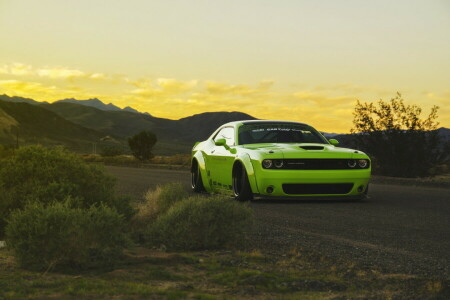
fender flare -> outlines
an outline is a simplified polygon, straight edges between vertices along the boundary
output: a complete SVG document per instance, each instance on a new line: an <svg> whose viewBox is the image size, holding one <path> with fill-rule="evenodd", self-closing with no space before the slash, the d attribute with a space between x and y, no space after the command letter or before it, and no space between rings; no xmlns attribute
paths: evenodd
<svg viewBox="0 0 450 300"><path fill-rule="evenodd" d="M200 172L202 179L203 185L206 190L206 191L211 192L211 188L209 180L209 177L207 173L206 166L206 160L202 151L197 151L193 156L191 160L191 173L194 160L196 160L199 166Z"/></svg>
<svg viewBox="0 0 450 300"><path fill-rule="evenodd" d="M253 194L258 194L259 190L257 184L256 176L250 157L247 153L242 153L237 157L233 165L233 169L235 168L234 167L237 162L241 163L244 167L247 173L251 189Z"/></svg>

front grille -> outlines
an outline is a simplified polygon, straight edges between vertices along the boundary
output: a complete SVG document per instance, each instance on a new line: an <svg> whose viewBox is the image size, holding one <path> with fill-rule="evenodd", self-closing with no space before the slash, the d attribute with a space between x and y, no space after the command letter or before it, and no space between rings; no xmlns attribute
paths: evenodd
<svg viewBox="0 0 450 300"><path fill-rule="evenodd" d="M296 195L303 194L345 194L349 193L352 189L354 184L352 183L336 183L334 184L283 184L282 186L284 193L289 194L298 194Z"/></svg>
<svg viewBox="0 0 450 300"><path fill-rule="evenodd" d="M284 168L287 169L315 170L332 170L345 169L349 169L347 164L348 160L346 159L284 159Z"/></svg>

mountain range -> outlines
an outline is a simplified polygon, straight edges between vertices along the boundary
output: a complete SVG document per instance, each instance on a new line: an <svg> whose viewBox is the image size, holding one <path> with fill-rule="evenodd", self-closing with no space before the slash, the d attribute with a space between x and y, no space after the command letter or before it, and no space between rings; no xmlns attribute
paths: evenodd
<svg viewBox="0 0 450 300"><path fill-rule="evenodd" d="M49 145L64 145L78 152L92 152L97 145L101 147L105 140L109 143L113 142L126 148L126 139L131 136L143 130L149 130L157 134L158 140L154 150L156 154L165 155L180 153L189 153L194 142L205 140L218 126L231 121L257 119L252 116L239 112L207 112L176 120L158 118L146 113L141 113L131 108L122 109L112 104L105 104L97 99L82 100L66 99L52 103L36 101L32 99L19 97L10 97L6 95L0 95L0 144L15 144L18 138L20 144L39 143ZM351 136L347 134L323 133L327 138L338 138L343 146ZM450 129L440 127L438 131L441 136L448 140L450 136Z"/></svg>
<svg viewBox="0 0 450 300"><path fill-rule="evenodd" d="M109 111L125 111L135 113L141 113L137 110L129 106L127 106L124 108L120 108L112 103L106 104L96 98L94 98L86 100L79 100L72 98L67 99L59 100L53 103L70 103L79 104L96 108L100 110ZM142 113L148 115L150 114L146 112Z"/></svg>
<svg viewBox="0 0 450 300"><path fill-rule="evenodd" d="M149 112L140 112L132 107L128 106L121 108L111 103L107 104L103 103L100 99L95 98L84 100L79 100L72 98L68 98L64 99L53 102L56 103L70 103L79 104L96 108L101 110L108 111L125 111L135 113L141 113L149 115ZM29 98L17 97L18 96L10 97L4 94L0 96L0 100L19 103L22 102L37 105L43 103L49 103L47 102L39 102Z"/></svg>
<svg viewBox="0 0 450 300"><path fill-rule="evenodd" d="M80 152L91 152L94 146L107 136L109 141L113 140L125 146L127 138L143 130L149 130L155 133L159 139L155 149L155 154L164 154L189 153L194 142L204 140L218 127L224 123L233 121L255 119L250 115L239 112L215 112L199 114L177 120L173 120L154 117L149 114L138 113L120 109L118 110L99 101L92 101L68 99L52 103L40 102L25 98L2 95L0 99L0 143L5 144L14 144L19 131L19 139L21 144L36 143L55 145L63 145ZM93 106L106 107L110 109L101 109Z"/></svg>

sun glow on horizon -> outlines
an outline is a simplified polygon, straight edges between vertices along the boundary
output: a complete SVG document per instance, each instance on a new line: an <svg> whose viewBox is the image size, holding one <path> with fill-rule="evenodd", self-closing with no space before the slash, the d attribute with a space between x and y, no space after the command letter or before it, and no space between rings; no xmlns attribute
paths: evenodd
<svg viewBox="0 0 450 300"><path fill-rule="evenodd" d="M40 67L19 63L0 65L0 93L29 98L39 101L53 102L61 99L74 98L80 100L97 98L106 103L111 103L122 108L129 106L157 117L177 119L204 112L219 111L240 111L261 119L275 119L306 122L324 131L344 133L349 132L352 125L352 113L357 100L368 102L376 101L380 99L387 100L395 96L396 92L374 87L363 87L348 83L295 88L288 91L276 88L277 83L272 80L262 80L255 85L233 84L208 80L179 80L171 78L145 78L133 79L126 75L112 75L100 72L87 72L82 70L60 67ZM421 106L425 114L433 104L442 107L439 111L441 126L450 127L449 119L450 95L437 95L433 93L404 95L407 102Z"/></svg>
<svg viewBox="0 0 450 300"><path fill-rule="evenodd" d="M190 0L151 0L112 1L90 0L65 1L55 0L1 0L0 5L0 93L51 102L66 98L86 99L95 98L122 107L129 106L158 117L176 119L208 111L240 111L262 119L278 119L306 122L323 131L347 133L352 126L352 114L356 101L370 102L392 99L399 91L407 103L420 106L424 117L434 104L440 107L438 113L441 126L450 127L450 4L446 1L397 0L361 1L356 0L334 1L305 1L228 0L218 1Z"/></svg>

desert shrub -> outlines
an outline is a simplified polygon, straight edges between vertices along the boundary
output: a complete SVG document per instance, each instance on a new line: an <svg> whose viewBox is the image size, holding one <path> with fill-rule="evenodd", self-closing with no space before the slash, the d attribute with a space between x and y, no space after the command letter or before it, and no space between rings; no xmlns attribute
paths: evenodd
<svg viewBox="0 0 450 300"><path fill-rule="evenodd" d="M45 206L41 203L36 202L28 204L24 209L15 211L11 214L6 230L6 238L8 247L12 250L19 265L25 268L35 270L82 270L91 268L112 267L121 257L123 248L127 245L127 238L123 231L123 218L116 210L104 205L92 206L87 209L73 208L70 197L64 201Z"/></svg>
<svg viewBox="0 0 450 300"><path fill-rule="evenodd" d="M142 231L146 230L158 217L168 211L171 206L189 196L189 194L181 183L171 183L163 186L157 186L156 189L147 191L144 198L144 202L138 204L137 208L132 220L132 225L131 223L134 238L143 241Z"/></svg>
<svg viewBox="0 0 450 300"><path fill-rule="evenodd" d="M85 154L81 156L81 159L86 162L95 163L103 163L107 165L118 165L135 166L139 166L143 163L134 157L130 155L105 156L103 156L95 154Z"/></svg>
<svg viewBox="0 0 450 300"><path fill-rule="evenodd" d="M156 217L165 213L172 206L176 203L189 196L189 195L182 183L170 183L163 186L157 186L155 190L150 190L146 193L144 202L138 205L138 214L145 215L151 218L156 219Z"/></svg>
<svg viewBox="0 0 450 300"><path fill-rule="evenodd" d="M174 204L166 213L158 217L146 233L146 240L149 245L157 246L163 243L168 249L185 250L216 249L238 243L245 235L250 228L253 222L253 213L250 207L245 204L234 201L227 197L221 196L214 196L208 197L198 196L194 196Z"/></svg>
<svg viewBox="0 0 450 300"><path fill-rule="evenodd" d="M174 204L189 196L189 194L183 184L179 183L169 183L169 184L162 186L160 189L159 195L157 197L157 204L158 214L163 214L169 210Z"/></svg>
<svg viewBox="0 0 450 300"><path fill-rule="evenodd" d="M174 154L176 155L168 156L155 156L155 157L151 159L151 163L158 164L178 165L189 166L191 163L191 155L189 154Z"/></svg>
<svg viewBox="0 0 450 300"><path fill-rule="evenodd" d="M61 148L46 148L42 146L29 146L18 149L14 155L1 161L0 170L0 224L0 237L2 234L6 219L13 210L23 208L28 201L36 201L46 204L62 201L68 196L77 201L71 201L77 207L87 208L94 204L101 203L114 207L121 213L128 214L130 209L130 204L116 198L114 194L115 179L111 176L105 174L103 170L98 166L89 165L83 162L80 157Z"/></svg>
<svg viewBox="0 0 450 300"><path fill-rule="evenodd" d="M122 155L124 151L123 146L119 144L113 143L115 144L110 143L102 146L100 151L100 155L104 157L112 157Z"/></svg>
<svg viewBox="0 0 450 300"><path fill-rule="evenodd" d="M14 154L15 148L13 145L1 145L0 143L0 159L3 159L12 156Z"/></svg>
<svg viewBox="0 0 450 300"><path fill-rule="evenodd" d="M362 103L358 101L355 107L352 132L355 147L367 152L377 163L373 165L373 171L381 175L403 177L421 177L431 175L434 167L440 164L446 164L449 160L447 145L441 148L442 142L438 132L437 112L439 107L433 106L427 118L421 118L422 109L416 105L405 105L402 95L398 94L388 102L381 100L376 104L372 103Z"/></svg>
<svg viewBox="0 0 450 300"><path fill-rule="evenodd" d="M157 141L157 138L155 134L149 131L144 130L128 138L128 144L133 156L142 161L147 161L154 156L152 150Z"/></svg>

